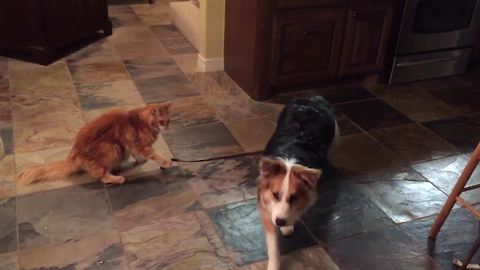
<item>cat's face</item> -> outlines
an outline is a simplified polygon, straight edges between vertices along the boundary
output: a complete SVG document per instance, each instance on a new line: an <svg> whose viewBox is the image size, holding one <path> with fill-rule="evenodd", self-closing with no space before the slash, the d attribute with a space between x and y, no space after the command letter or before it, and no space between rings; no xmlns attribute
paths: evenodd
<svg viewBox="0 0 480 270"><path fill-rule="evenodd" d="M166 103L155 104L151 104L146 106L145 114L144 115L147 121L148 122L149 122L152 127L158 128L162 130L168 128L170 120L170 108L172 104L171 102L164 102Z"/></svg>

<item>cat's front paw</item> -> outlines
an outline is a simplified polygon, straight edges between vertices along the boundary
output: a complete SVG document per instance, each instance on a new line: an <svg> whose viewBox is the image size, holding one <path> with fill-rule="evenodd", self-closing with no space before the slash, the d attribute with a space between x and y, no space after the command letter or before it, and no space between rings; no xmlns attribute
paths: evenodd
<svg viewBox="0 0 480 270"><path fill-rule="evenodd" d="M133 156L135 160L135 164L137 165L139 164L143 164L147 162L148 160L140 155L134 154L131 155Z"/></svg>
<svg viewBox="0 0 480 270"><path fill-rule="evenodd" d="M170 160L165 160L161 162L160 166L162 169L167 168L173 167L172 166L172 161Z"/></svg>
<svg viewBox="0 0 480 270"><path fill-rule="evenodd" d="M138 158L140 159L136 159L135 162L136 165L140 165L145 163L149 160L145 159Z"/></svg>

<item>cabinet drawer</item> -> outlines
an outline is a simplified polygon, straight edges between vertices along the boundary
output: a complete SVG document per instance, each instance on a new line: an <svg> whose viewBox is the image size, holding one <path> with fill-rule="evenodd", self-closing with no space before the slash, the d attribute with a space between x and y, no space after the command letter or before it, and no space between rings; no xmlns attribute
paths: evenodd
<svg viewBox="0 0 480 270"><path fill-rule="evenodd" d="M288 8L303 7L324 6L340 4L344 4L348 1L346 0L278 0L278 7L281 8Z"/></svg>
<svg viewBox="0 0 480 270"><path fill-rule="evenodd" d="M306 82L306 81L323 79L335 77L340 55L340 47L343 34L343 24L346 9L341 8L327 9L290 11L280 14L275 18L273 34L273 50L271 70L272 83Z"/></svg>

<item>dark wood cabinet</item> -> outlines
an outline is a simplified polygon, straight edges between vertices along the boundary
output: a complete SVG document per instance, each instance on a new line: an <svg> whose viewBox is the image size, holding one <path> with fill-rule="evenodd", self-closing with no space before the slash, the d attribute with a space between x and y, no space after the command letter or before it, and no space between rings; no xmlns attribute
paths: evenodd
<svg viewBox="0 0 480 270"><path fill-rule="evenodd" d="M79 26L85 31L88 31L88 29L95 28L95 26L103 24L105 19L105 13L108 17L108 10L107 5L99 5L99 0L75 0L78 11L77 15L80 20L85 20L85 23ZM112 28L106 28L107 31Z"/></svg>
<svg viewBox="0 0 480 270"><path fill-rule="evenodd" d="M275 84L288 83L295 81L301 82L307 80L326 79L335 77L341 50L341 43L343 34L344 10L340 8L335 8L331 9L309 10L300 10L289 12L280 12L274 19L272 50L271 83Z"/></svg>
<svg viewBox="0 0 480 270"><path fill-rule="evenodd" d="M388 4L382 4L378 5L366 5L353 7L348 10L344 44L340 68L340 76L363 74L378 72L382 70L385 56L385 51L388 41L393 15L393 6Z"/></svg>
<svg viewBox="0 0 480 270"><path fill-rule="evenodd" d="M33 60L42 64L48 64L54 61L57 52L74 42L86 36L91 35L100 31L107 35L112 34L112 26L108 16L107 4L106 0L17 0L13 1L5 1L3 4L6 15L4 19L8 29L6 35L8 39L5 46L8 51L16 51L24 53L30 56Z"/></svg>
<svg viewBox="0 0 480 270"><path fill-rule="evenodd" d="M7 47L7 36L6 17L6 11L3 7L2 9L2 5L0 3L0 54L3 54L5 51Z"/></svg>
<svg viewBox="0 0 480 270"><path fill-rule="evenodd" d="M304 85L326 82L332 82L352 76L364 76L379 72L383 70L387 44L390 36L394 5L393 0L267 0L263 1L253 0L226 0L225 46L225 70L253 99L262 100L271 97L276 91L300 88Z"/></svg>
<svg viewBox="0 0 480 270"><path fill-rule="evenodd" d="M49 14L46 16L42 16L42 18L45 23L45 27L46 39L47 43L52 44L57 44L62 42L63 40L72 38L75 34L75 30L78 29L76 24L77 20L75 12L75 7L73 1L69 0L48 0L48 5L42 5L41 7L42 9L41 14Z"/></svg>
<svg viewBox="0 0 480 270"><path fill-rule="evenodd" d="M314 7L329 6L341 4L344 4L348 2L348 0L277 0L278 2L277 8L290 8L309 7Z"/></svg>

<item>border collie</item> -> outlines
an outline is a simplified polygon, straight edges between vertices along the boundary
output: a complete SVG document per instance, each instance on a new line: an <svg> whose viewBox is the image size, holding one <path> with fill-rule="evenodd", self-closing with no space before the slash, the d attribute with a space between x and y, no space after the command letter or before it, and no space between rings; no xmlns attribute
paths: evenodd
<svg viewBox="0 0 480 270"><path fill-rule="evenodd" d="M261 158L259 166L260 171L258 191L258 205L265 233L268 255L268 270L278 270L280 266L279 251L276 234L277 226L283 235L287 236L293 233L295 223L303 212L315 203L317 183L328 163L328 154L330 146L339 134L333 110L327 102L321 97L313 97L308 99L304 98L295 100L286 105L279 117L276 130L267 145Z"/></svg>

